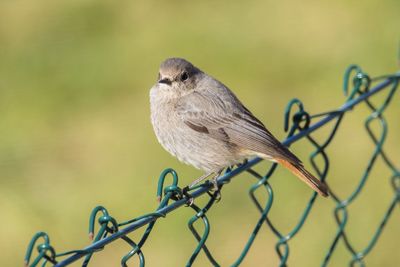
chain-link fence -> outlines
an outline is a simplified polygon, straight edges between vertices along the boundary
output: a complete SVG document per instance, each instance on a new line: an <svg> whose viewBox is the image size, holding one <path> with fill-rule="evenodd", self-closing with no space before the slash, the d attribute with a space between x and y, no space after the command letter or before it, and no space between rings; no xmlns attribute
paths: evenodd
<svg viewBox="0 0 400 267"><path fill-rule="evenodd" d="M334 188L330 187L331 200L335 202L334 214L333 218L337 225L337 232L333 237L320 266L328 266L340 240L352 257L350 265L365 266L364 259L376 244L396 205L400 203L400 170L396 168L383 149L388 131L384 113L396 91L400 78L400 73L375 78L371 78L357 66L353 65L346 70L344 78L344 89L347 99L343 106L336 110L314 115L307 113L300 100L294 99L288 104L285 115L285 129L288 133L288 137L283 143L288 146L302 138L306 138L315 149L310 156L310 160L316 174L329 185L326 178L331 164L326 150L338 131L346 113L360 105L366 105L370 112L364 123L366 132L374 145L374 150L362 175L358 179L358 184L347 198L342 199L338 197ZM137 257L141 266L145 266L145 257L142 249L158 219L179 208L185 207L194 210L194 215L188 220L189 228L199 244L188 258L186 266L192 266L201 250L205 254L212 266L220 266L212 251L207 247L206 242L210 232L210 221L206 214L218 200L218 192L212 191L213 185L208 182L197 186L189 192L190 197L182 193L182 189L178 185L178 175L173 169L167 169L160 174L157 194L160 204L156 211L124 222L119 222L109 214L106 208L99 206L94 209L90 216L89 235L94 242L85 248L61 253L57 253L45 232L39 232L33 237L26 252L25 262L27 266L49 265L66 266L84 257L82 266L87 266L93 256L114 241L122 239L132 248L122 259L120 264L126 267L131 257ZM263 174L251 168L260 162L261 158L254 158L234 168L227 170L224 175L218 178L218 184L221 189L232 179L242 172L247 172L257 179L256 184L252 185L249 191L250 196L260 215L242 251L232 266L239 266L251 248L254 241L262 226L267 231L271 231L277 238L275 249L280 261L280 266L286 266L289 255L289 241L294 238L302 228L314 206L317 194L313 193L294 227L288 232L283 232L278 225L271 220L268 215L273 203L274 195L269 180L276 168L275 163ZM366 247L357 250L354 245L348 238L346 230L349 213L348 208L361 193L378 158L382 159L391 174L387 179L393 187L393 196L385 213ZM310 135L328 123L334 125L323 142L317 140ZM205 206L201 207L195 204L188 205L190 198L195 199L201 196L209 197ZM137 242L127 235L142 227L146 227L143 235ZM378 106L370 101L370 96L381 94L381 102ZM201 232L194 227L195 221L202 221L205 229ZM266 195L266 202L261 202L255 193L259 194L262 190ZM371 124L379 122L380 132L372 131ZM96 220L99 225L99 230L95 231ZM291 111L296 108L295 114L291 117ZM315 160L322 157L322 162ZM33 256L35 249L37 255Z"/></svg>

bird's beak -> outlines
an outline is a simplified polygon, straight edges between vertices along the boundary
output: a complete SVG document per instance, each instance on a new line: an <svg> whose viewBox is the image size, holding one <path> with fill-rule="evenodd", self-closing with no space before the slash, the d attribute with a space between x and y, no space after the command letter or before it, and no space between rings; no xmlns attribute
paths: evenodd
<svg viewBox="0 0 400 267"><path fill-rule="evenodd" d="M172 83L170 79L166 78L162 78L157 82L159 83L168 84L166 85L171 85L171 83Z"/></svg>

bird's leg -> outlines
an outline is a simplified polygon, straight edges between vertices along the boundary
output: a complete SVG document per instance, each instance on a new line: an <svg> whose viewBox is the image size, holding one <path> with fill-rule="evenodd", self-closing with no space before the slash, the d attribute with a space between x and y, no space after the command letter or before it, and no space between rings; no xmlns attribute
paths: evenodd
<svg viewBox="0 0 400 267"><path fill-rule="evenodd" d="M233 168L237 167L241 167L241 166L246 164L248 163L248 159L244 159L243 162L232 165L231 165L225 170L228 172L230 172Z"/></svg>
<svg viewBox="0 0 400 267"><path fill-rule="evenodd" d="M220 187L218 186L217 179L219 177L223 171L223 169L222 169L215 173L215 174L211 180L212 185L213 183L213 188L216 195L216 201L218 202L220 201L222 196L221 197Z"/></svg>
<svg viewBox="0 0 400 267"><path fill-rule="evenodd" d="M211 180L212 184L213 184L214 188L215 191L219 191L219 188L217 183L217 179L221 174L223 171L223 169L222 169L217 172L215 172Z"/></svg>
<svg viewBox="0 0 400 267"><path fill-rule="evenodd" d="M184 196L189 198L189 204L187 205L191 206L193 204L194 200L188 192L191 189L210 176L212 176L212 178L210 180L213 185L213 189L217 192L217 200L218 202L221 198L220 190L217 183L217 179L220 175L222 173L223 169L222 169L217 172L214 172L206 173L198 178L194 181L188 186L184 187L182 190L182 192Z"/></svg>
<svg viewBox="0 0 400 267"><path fill-rule="evenodd" d="M188 189L191 189L192 188L204 180L208 177L212 175L215 175L215 173L213 172L209 173L206 173L198 178L194 181L188 186Z"/></svg>
<svg viewBox="0 0 400 267"><path fill-rule="evenodd" d="M194 202L194 201L193 197L187 192L194 187L202 181L214 173L205 173L205 174L201 176L194 181L188 186L184 187L182 190L182 194L189 199L188 204L190 207Z"/></svg>
<svg viewBox="0 0 400 267"><path fill-rule="evenodd" d="M237 165L239 167L248 163L248 159L244 159L243 162Z"/></svg>

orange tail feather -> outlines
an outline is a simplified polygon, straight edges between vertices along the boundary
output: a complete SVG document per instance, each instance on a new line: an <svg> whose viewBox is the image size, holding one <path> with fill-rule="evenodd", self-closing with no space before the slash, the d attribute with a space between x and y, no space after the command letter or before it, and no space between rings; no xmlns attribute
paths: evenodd
<svg viewBox="0 0 400 267"><path fill-rule="evenodd" d="M328 188L326 185L316 178L310 173L301 165L295 165L288 161L284 159L275 159L276 161L289 170L309 186L315 191L319 193L321 195L325 197L329 196L328 192Z"/></svg>

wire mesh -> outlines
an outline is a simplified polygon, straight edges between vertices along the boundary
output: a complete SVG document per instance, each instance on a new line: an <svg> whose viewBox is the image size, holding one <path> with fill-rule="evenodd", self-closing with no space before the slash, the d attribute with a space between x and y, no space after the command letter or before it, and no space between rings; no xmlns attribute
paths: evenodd
<svg viewBox="0 0 400 267"><path fill-rule="evenodd" d="M288 146L304 137L315 148L309 158L316 174L322 181L326 181L330 166L330 161L326 150L335 136L346 113L359 105L365 104L370 112L364 123L365 129L374 146L374 150L355 188L347 198L340 198L334 189L330 187L331 198L335 205L333 217L337 225L337 230L321 262L321 266L328 266L341 240L351 256L350 266L365 266L364 259L375 246L394 210L396 205L400 203L400 172L391 161L383 148L388 132L387 123L384 114L396 91L400 78L400 73L382 76L372 79L359 66L351 65L346 71L344 77L344 91L347 98L343 106L336 110L314 115L309 114L300 100L296 99L291 100L286 108L284 125L288 138L282 143ZM96 207L90 215L89 234L92 244L82 249L57 253L46 233L42 232L36 233L29 243L25 258L25 266L66 266L84 257L82 266L87 266L94 255L116 240L123 240L132 248L121 260L121 266L126 266L132 257L137 257L140 266L145 266L145 258L142 249L158 219L179 208L187 207L193 210L194 214L188 221L189 229L198 242L197 246L185 265L190 267L196 260L202 250L212 266L221 266L206 245L210 232L210 221L206 214L218 200L218 193L211 190L214 186L208 181L189 190L190 196L186 195L178 185L178 174L170 167L161 173L158 184L157 195L160 203L156 211L124 222L119 222L111 216L106 208L101 206ZM253 158L234 168L228 168L224 174L217 179L220 190L233 178L245 171L258 180L249 188L249 195L260 214L254 228L240 254L230 266L239 266L245 258L262 226L277 237L275 249L280 262L278 266L286 266L289 258L289 243L303 227L317 199L317 193L313 192L294 226L289 232L283 232L278 225L271 220L268 215L273 204L274 192L269 182L276 169L275 163L263 174L251 168L260 162L261 158ZM348 208L361 193L371 175L371 171L376 163L378 158L382 159L391 174L389 178L393 189L393 196L384 215L365 248L357 249L349 239L346 230L349 212ZM329 123L334 124L323 142L317 140L310 135ZM146 227L144 233L136 243L128 234L142 227ZM208 202L202 208L195 204L187 205L192 200L202 196L208 197ZM385 95L379 105L372 104L370 97L377 94ZM194 225L198 220L204 224L204 229L201 233ZM372 131L371 124L378 122L380 126L380 132ZM266 201L262 202L256 196L256 192L266 194ZM316 158L322 158L322 164L317 162ZM293 116L291 116L293 109L297 109Z"/></svg>

